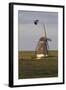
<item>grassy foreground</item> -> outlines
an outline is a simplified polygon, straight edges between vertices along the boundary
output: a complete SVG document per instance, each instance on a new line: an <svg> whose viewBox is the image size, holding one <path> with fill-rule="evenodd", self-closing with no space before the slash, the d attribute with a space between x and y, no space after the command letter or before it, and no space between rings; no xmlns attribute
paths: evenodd
<svg viewBox="0 0 66 90"><path fill-rule="evenodd" d="M42 78L46 77L44 78L49 77L57 77L58 75L58 57L57 53L58 55L57 51L50 51L49 53L49 57L37 60L36 58L31 58L33 57L35 53L33 51L29 52L30 51L26 51L24 52L19 52L19 58L18 69L19 73L18 74L19 78L18 76L19 79L34 78L40 78L44 77Z"/></svg>

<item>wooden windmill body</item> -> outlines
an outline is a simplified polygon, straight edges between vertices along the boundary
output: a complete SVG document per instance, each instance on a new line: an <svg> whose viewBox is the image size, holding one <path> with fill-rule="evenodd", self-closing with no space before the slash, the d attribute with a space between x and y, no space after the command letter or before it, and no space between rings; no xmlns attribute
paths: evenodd
<svg viewBox="0 0 66 90"><path fill-rule="evenodd" d="M46 45L47 42L45 37L41 37L38 42L38 44L36 50L36 55L37 59L39 59L43 57L48 56L47 49L47 43Z"/></svg>

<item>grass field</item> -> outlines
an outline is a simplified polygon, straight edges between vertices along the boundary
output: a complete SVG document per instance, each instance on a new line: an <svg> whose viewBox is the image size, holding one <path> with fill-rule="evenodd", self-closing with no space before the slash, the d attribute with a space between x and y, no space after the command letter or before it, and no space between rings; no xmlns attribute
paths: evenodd
<svg viewBox="0 0 66 90"><path fill-rule="evenodd" d="M49 56L42 59L36 60L38 59L32 57L35 56L35 52L31 51L20 51L19 54L19 66L18 64L19 74L18 72L19 76L18 74L19 78L18 76L19 79L34 78L40 78L44 77L42 78L47 77L57 77L58 75L58 52L56 51L49 51Z"/></svg>

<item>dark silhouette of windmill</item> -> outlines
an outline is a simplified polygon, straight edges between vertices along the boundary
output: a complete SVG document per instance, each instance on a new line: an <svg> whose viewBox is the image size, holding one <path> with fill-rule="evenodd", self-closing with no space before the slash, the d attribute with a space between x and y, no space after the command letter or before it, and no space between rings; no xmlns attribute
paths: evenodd
<svg viewBox="0 0 66 90"><path fill-rule="evenodd" d="M35 52L37 59L41 59L41 58L49 56L48 55L48 50L49 48L48 41L51 41L51 39L47 38L45 26L45 24L43 24L44 31L45 32L41 34L43 35L39 38L39 40L37 44L36 51ZM36 26L39 22L39 20L35 20L34 23Z"/></svg>

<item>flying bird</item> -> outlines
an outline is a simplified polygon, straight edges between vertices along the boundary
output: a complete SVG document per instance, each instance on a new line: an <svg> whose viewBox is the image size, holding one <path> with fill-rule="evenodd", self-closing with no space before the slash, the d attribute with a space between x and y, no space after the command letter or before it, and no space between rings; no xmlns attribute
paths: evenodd
<svg viewBox="0 0 66 90"><path fill-rule="evenodd" d="M38 24L39 20L35 20L34 23L36 26Z"/></svg>

